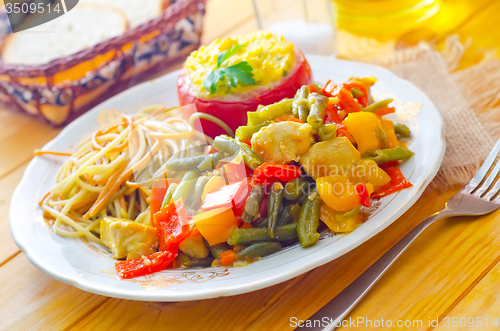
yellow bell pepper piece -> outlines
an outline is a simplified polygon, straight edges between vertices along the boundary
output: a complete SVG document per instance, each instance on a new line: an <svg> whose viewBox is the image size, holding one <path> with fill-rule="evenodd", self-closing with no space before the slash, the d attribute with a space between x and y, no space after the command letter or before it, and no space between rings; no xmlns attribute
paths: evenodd
<svg viewBox="0 0 500 331"><path fill-rule="evenodd" d="M332 232L338 233L342 233L351 232L354 230L362 223L363 217L362 213L358 213L354 215L343 219L339 221L336 216L340 213L338 213L323 202L320 208L320 218L328 227Z"/></svg>
<svg viewBox="0 0 500 331"><path fill-rule="evenodd" d="M349 114L342 124L346 126L348 132L352 135L356 142L360 153L362 156L367 150L376 149L380 149L384 147L380 136L380 130L383 130L379 117L370 112L355 112Z"/></svg>
<svg viewBox="0 0 500 331"><path fill-rule="evenodd" d="M218 208L195 215L194 222L201 234L208 242L210 246L226 242L233 230L238 228L238 221L230 207L229 209L223 208Z"/></svg>
<svg viewBox="0 0 500 331"><path fill-rule="evenodd" d="M344 176L328 176L317 178L316 180L318 191L323 202L336 211L341 212L346 212L351 210L360 205L360 198L356 190L355 185Z"/></svg>
<svg viewBox="0 0 500 331"><path fill-rule="evenodd" d="M368 183L372 185L375 191L376 191L389 183L391 179L390 177L383 169L379 168L375 161L366 159L361 159L352 169L349 173L348 179L354 183Z"/></svg>
<svg viewBox="0 0 500 331"><path fill-rule="evenodd" d="M203 190L202 197L202 201L204 201L207 194L217 191L223 187L226 184L223 178L218 176L214 176L208 181Z"/></svg>
<svg viewBox="0 0 500 331"><path fill-rule="evenodd" d="M381 121L382 127L386 135L386 147L390 149L400 146L400 143L397 138L394 128L394 124L391 120L381 119Z"/></svg>

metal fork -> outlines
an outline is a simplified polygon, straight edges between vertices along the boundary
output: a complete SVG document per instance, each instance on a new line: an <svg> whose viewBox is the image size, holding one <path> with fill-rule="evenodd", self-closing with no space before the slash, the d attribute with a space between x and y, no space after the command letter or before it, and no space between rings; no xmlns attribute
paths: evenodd
<svg viewBox="0 0 500 331"><path fill-rule="evenodd" d="M332 330L339 326L347 315L366 294L405 250L429 225L442 218L458 216L475 216L488 214L500 208L500 181L497 177L500 173L500 161L494 164L500 152L500 139L490 153L479 170L468 184L458 193L447 201L445 208L424 220L398 242L358 278L327 304L307 320L310 320L299 329L312 330Z"/></svg>

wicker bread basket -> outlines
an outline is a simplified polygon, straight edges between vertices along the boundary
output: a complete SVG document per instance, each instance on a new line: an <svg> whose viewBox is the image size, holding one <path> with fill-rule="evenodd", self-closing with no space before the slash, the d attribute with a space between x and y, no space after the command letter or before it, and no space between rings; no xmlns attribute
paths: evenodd
<svg viewBox="0 0 500 331"><path fill-rule="evenodd" d="M0 107L12 108L32 115L55 126L64 125L97 104L123 90L151 76L163 71L172 61L185 57L200 45L203 18L206 0L180 0L173 3L158 17L126 32L119 36L100 43L90 48L74 54L54 60L44 65L13 65L0 62ZM10 26L5 10L0 15L0 36L5 37L10 31Z"/></svg>

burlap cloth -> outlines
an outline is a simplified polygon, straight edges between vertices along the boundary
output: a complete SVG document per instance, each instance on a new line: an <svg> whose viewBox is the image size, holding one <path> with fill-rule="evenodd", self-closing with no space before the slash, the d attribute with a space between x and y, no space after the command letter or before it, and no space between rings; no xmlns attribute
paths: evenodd
<svg viewBox="0 0 500 331"><path fill-rule="evenodd" d="M412 82L420 88L434 101L444 118L445 127L446 151L442 165L436 177L432 183L432 187L444 189L457 185L467 183L478 169L500 136L500 62L493 56L486 55L484 59L477 64L462 70L455 70L466 48L455 35L447 39L445 48L440 52L436 51L430 44L422 42L413 47L389 52L382 52L374 56L357 59L380 65L389 69L402 78Z"/></svg>

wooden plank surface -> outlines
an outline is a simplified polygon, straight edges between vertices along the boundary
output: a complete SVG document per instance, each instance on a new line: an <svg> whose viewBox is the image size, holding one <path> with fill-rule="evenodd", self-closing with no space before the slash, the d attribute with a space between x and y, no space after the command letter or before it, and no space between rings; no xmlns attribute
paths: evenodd
<svg viewBox="0 0 500 331"><path fill-rule="evenodd" d="M10 201L15 187L20 181L26 166L24 165L12 172L7 176L1 179L0 180L0 241L1 245L0 254L0 265L4 263L8 259L20 251L15 244L10 234L8 222L8 213Z"/></svg>
<svg viewBox="0 0 500 331"><path fill-rule="evenodd" d="M34 329L67 330L71 329L90 330L157 329L180 330L221 330L225 329L278 330L291 328L290 318L306 319L343 289L400 238L423 219L441 207L454 190L444 192L428 191L409 211L386 230L357 249L334 261L287 282L262 290L234 297L179 303L148 303L106 298L88 293L54 280L37 270L15 246L8 232L7 216L10 197L35 149L41 147L59 132L26 116L0 109L0 243L0 282L2 289L0 300L0 329L21 330ZM494 318L500 314L500 264L500 229L497 225L500 215L496 213L486 217L467 219L444 220L432 226L400 259L349 316L353 318L403 320L423 320L422 328L387 328L397 330L430 330L428 319L452 317L473 317ZM450 31L459 33L462 38L474 37L474 48L464 56L471 64L480 50L499 46L500 26L496 23L500 9L500 2L461 0L461 5L468 8L470 16L459 16ZM209 0L205 24L204 42L227 35L251 32L257 27L250 0ZM450 330L442 322L438 329ZM363 331L371 328L356 328Z"/></svg>

